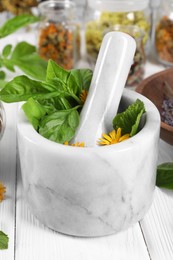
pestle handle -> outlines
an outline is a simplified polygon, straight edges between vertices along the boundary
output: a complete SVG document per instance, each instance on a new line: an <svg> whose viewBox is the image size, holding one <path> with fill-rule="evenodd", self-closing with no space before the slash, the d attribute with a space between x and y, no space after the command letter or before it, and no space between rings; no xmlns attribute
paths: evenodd
<svg viewBox="0 0 173 260"><path fill-rule="evenodd" d="M117 112L119 104L129 71L132 64L134 55L136 48L136 43L134 39L129 35L125 33L121 32L109 32L104 36L97 60L94 71L89 92L80 116L80 124L78 128L75 136L72 142L84 142L86 146L93 146L97 145L97 141L101 136L103 132L108 132L112 130L112 121Z"/></svg>

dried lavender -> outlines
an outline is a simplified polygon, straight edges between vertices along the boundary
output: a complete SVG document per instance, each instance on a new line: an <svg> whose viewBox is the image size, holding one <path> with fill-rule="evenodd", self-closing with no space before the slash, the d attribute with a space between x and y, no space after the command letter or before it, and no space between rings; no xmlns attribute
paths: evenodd
<svg viewBox="0 0 173 260"><path fill-rule="evenodd" d="M161 118L163 122L171 126L173 126L173 100L171 99L164 99L162 105L162 107Z"/></svg>

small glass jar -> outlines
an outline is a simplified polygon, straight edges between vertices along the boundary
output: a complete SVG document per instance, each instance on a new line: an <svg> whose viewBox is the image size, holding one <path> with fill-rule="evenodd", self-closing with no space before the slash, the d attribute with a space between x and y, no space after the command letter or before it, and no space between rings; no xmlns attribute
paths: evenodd
<svg viewBox="0 0 173 260"><path fill-rule="evenodd" d="M41 57L46 60L52 59L58 64L65 69L71 69L75 67L80 55L80 34L79 25L75 19L75 15L76 7L74 2L66 0L64 1L59 1L53 0L51 1L46 1L39 4L38 8L40 13L43 18L39 25L38 48L38 52Z"/></svg>
<svg viewBox="0 0 173 260"><path fill-rule="evenodd" d="M150 45L149 40L151 20L149 8L148 3L149 5L149 0L129 0L131 1L123 0L115 1L104 0L100 1L96 0L97 1L88 0L88 7L86 12L85 33L86 53L86 57L91 66L94 66L96 61L97 57L101 44L105 30L111 28L112 26L119 25L128 26L130 25L137 26L144 31L143 41L145 48L145 52L148 53L149 45Z"/></svg>
<svg viewBox="0 0 173 260"><path fill-rule="evenodd" d="M166 66L173 66L173 0L169 0L163 2L158 12L156 25L155 34L155 48L158 61L162 64Z"/></svg>
<svg viewBox="0 0 173 260"><path fill-rule="evenodd" d="M4 132L5 126L5 113L3 105L1 101L0 102L0 141L2 137Z"/></svg>

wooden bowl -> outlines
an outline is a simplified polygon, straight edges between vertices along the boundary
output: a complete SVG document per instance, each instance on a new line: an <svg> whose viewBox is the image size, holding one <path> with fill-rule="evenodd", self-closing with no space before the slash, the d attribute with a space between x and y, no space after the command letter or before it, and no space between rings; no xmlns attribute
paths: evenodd
<svg viewBox="0 0 173 260"><path fill-rule="evenodd" d="M168 84L171 88L173 91L173 68L169 68L155 74L145 79L137 86L136 91L141 94L145 96L153 102L156 106L161 114L162 108L162 104L163 100L165 97L165 91L164 82L168 83ZM160 135L161 139L170 144L173 145L173 127L163 122L161 122L161 128Z"/></svg>

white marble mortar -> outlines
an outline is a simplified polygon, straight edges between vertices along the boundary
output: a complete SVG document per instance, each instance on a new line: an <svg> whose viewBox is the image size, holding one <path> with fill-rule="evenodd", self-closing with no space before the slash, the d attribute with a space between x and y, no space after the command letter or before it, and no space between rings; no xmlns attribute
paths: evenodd
<svg viewBox="0 0 173 260"><path fill-rule="evenodd" d="M156 171L158 151L158 144L160 128L160 118L159 113L155 106L147 99L136 92L125 89L123 95L121 102L123 106L132 103L138 98L144 102L147 113L145 124L140 132L130 139L120 143L104 147L88 147L83 148L67 146L50 141L39 135L27 121L22 111L19 111L18 132L18 142L21 167L24 191L29 205L35 216L44 224L54 230L67 234L78 236L101 236L115 233L127 228L138 221L142 219L149 208L152 202L155 185Z"/></svg>

